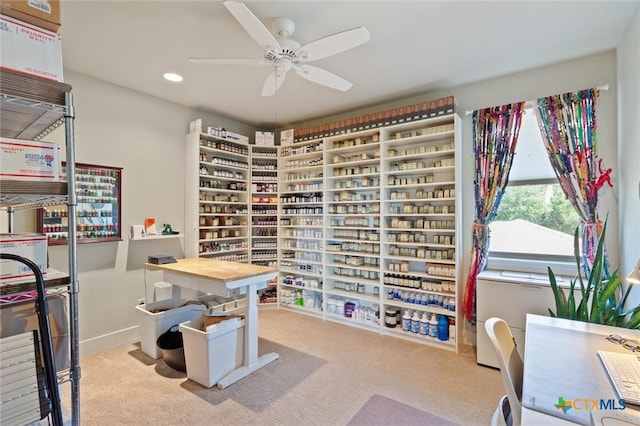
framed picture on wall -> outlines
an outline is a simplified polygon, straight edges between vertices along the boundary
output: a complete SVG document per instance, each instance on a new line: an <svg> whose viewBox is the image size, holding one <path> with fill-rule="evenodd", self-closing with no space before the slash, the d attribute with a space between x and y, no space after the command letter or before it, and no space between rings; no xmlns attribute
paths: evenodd
<svg viewBox="0 0 640 426"><path fill-rule="evenodd" d="M76 210L77 222L77 243L92 243L122 240L121 225L121 198L122 168L76 163L76 178L77 206ZM52 205L38 210L38 232L48 235L48 245L58 245L67 244L68 232L68 210L66 205ZM62 171L66 171L64 162ZM66 172L62 176L66 180Z"/></svg>

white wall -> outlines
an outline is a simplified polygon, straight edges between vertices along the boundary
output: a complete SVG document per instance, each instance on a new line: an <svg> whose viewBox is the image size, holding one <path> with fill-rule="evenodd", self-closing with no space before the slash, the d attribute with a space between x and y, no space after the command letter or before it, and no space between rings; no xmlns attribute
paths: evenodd
<svg viewBox="0 0 640 426"><path fill-rule="evenodd" d="M122 222L123 241L78 245L79 295L79 333L81 353L90 353L108 347L138 340L138 320L134 307L137 300L145 296L145 280L151 288L158 277L145 273L143 265L149 254L169 254L183 258L183 248L179 239L142 241L128 241L128 232L131 224L142 224L145 217L155 217L158 224L171 223L174 230L184 230L184 144L190 120L203 118L203 126L218 125L242 134L253 135L253 128L241 123L193 110L73 72L65 70L65 82L72 84L76 111L75 128L76 162L122 167ZM55 246L49 249L50 267L68 272L67 246ZM64 141L64 129L61 127L45 139L60 142ZM16 219L16 230L34 223L28 219Z"/></svg>
<svg viewBox="0 0 640 426"><path fill-rule="evenodd" d="M620 273L623 277L629 273L640 257L640 103L640 7L638 7L617 49L618 95L619 167L618 171L619 181L619 198L620 244L621 250ZM627 307L640 305L640 286L636 285L627 303Z"/></svg>

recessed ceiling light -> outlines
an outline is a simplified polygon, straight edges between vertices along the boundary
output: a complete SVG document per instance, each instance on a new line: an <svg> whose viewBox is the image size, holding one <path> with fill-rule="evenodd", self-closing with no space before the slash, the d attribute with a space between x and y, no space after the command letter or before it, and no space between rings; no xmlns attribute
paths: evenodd
<svg viewBox="0 0 640 426"><path fill-rule="evenodd" d="M162 76L167 80L173 82L179 82L183 81L183 77L181 75L173 73L166 73Z"/></svg>

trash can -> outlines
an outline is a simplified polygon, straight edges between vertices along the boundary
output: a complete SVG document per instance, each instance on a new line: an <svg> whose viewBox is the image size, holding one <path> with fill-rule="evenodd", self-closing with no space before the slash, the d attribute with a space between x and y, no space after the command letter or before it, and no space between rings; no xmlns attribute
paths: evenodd
<svg viewBox="0 0 640 426"><path fill-rule="evenodd" d="M186 300L180 299L172 299L159 302L138 305L135 307L139 315L139 336L141 344L141 350L146 354L155 359L159 359L162 355L157 346L157 340L161 334L167 331L171 327L182 322L188 321L200 316L205 311L206 306L202 304L193 304L185 305ZM156 313L157 309L162 311Z"/></svg>
<svg viewBox="0 0 640 426"><path fill-rule="evenodd" d="M161 354L162 358L169 367L182 372L186 371L184 349L182 333L179 330L179 325L177 324L162 334L160 336L157 340L157 346Z"/></svg>
<svg viewBox="0 0 640 426"><path fill-rule="evenodd" d="M208 327L206 331L202 331L203 319L201 317L190 321L181 323L179 328L182 333L187 374L188 378L206 387L212 387L222 378L242 365L244 356L244 320L234 317Z"/></svg>
<svg viewBox="0 0 640 426"><path fill-rule="evenodd" d="M173 298L173 285L170 283L161 281L154 284L154 302L157 302Z"/></svg>

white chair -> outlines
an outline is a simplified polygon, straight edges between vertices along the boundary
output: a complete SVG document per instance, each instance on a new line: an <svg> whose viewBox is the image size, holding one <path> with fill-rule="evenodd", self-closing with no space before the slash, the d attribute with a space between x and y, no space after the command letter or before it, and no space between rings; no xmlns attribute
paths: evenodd
<svg viewBox="0 0 640 426"><path fill-rule="evenodd" d="M490 318L485 323L485 327L488 335L494 347L505 387L507 392L507 397L508 401L502 398L494 414L495 424L500 425L503 420L507 426L520 426L522 406L521 401L523 373L523 362L516 348L516 343L506 322L499 318ZM508 402L508 410L505 406L505 402Z"/></svg>
<svg viewBox="0 0 640 426"><path fill-rule="evenodd" d="M500 400L496 409L493 414L492 419L491 426L512 426L511 410L507 395L504 395Z"/></svg>

